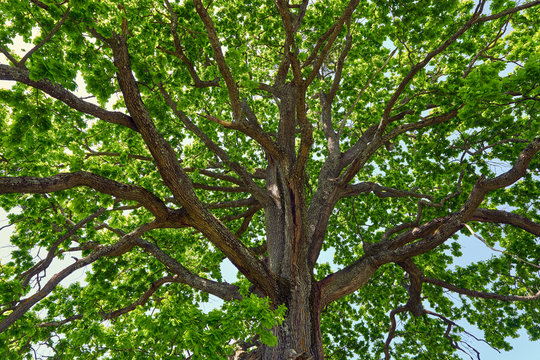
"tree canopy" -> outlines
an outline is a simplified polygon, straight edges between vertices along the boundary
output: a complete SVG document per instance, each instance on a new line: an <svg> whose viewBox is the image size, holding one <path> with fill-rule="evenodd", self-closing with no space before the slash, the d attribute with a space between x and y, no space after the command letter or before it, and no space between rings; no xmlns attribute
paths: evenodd
<svg viewBox="0 0 540 360"><path fill-rule="evenodd" d="M540 275L539 137L540 2L427 0L417 2L392 0L197 0L174 1L1 0L0 7L0 78L11 85L0 91L0 202L16 228L10 240L10 259L0 264L0 351L8 359L39 357L45 347L52 358L117 359L340 359L458 359L465 354L477 359L478 353L465 328L471 323L484 332L484 340L496 349L509 350L508 338L524 328L532 340L540 339ZM463 241L483 241L487 253L501 249L486 260L458 266ZM223 280L222 267L227 258L239 271L234 283ZM224 301L220 308L202 311L211 294ZM66 283L65 279L79 268L87 271L83 281Z"/></svg>

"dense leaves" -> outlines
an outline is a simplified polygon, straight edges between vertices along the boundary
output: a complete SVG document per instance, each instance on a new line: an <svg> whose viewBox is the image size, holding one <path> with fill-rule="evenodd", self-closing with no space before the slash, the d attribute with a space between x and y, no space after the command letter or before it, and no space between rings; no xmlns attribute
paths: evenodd
<svg viewBox="0 0 540 360"><path fill-rule="evenodd" d="M507 339L524 328L532 340L540 339L539 216L539 118L540 42L538 1L518 4L512 1L306 1L48 1L2 1L0 8L0 79L4 88L0 90L0 201L15 229L9 241L11 252L0 263L0 352L12 359L38 357L132 359L204 358L221 359L234 354L258 358L403 359L459 358L461 352L477 357L467 329L471 323L484 332L486 341L497 349L510 350ZM453 264L463 256L462 241L483 241L490 260ZM84 273L75 280L67 277L78 269Z"/></svg>

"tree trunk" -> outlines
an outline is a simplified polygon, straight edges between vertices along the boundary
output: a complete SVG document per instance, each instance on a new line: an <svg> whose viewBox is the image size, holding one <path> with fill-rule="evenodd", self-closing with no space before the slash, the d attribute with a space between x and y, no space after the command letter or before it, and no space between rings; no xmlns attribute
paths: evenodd
<svg viewBox="0 0 540 360"><path fill-rule="evenodd" d="M317 302L313 300L314 292L306 294L302 291L294 290L293 288L291 301L289 304L286 318L282 325L273 329L273 333L278 339L278 344L274 347L262 347L261 358L263 360L304 359L318 360L324 358L320 328L320 312L317 308Z"/></svg>
<svg viewBox="0 0 540 360"><path fill-rule="evenodd" d="M291 178L286 167L276 162L271 161L267 171L267 189L272 195L274 203L266 208L266 236L268 247L268 260L271 271L278 275L283 282L280 291L273 300L276 305L285 304L288 310L283 324L274 328L273 333L278 339L278 343L275 347L262 346L259 350L256 358L266 360L301 359L324 359L320 329L320 293L313 277L313 266L309 265L308 256L309 240L306 233L307 213L307 206L304 183L303 179Z"/></svg>
<svg viewBox="0 0 540 360"><path fill-rule="evenodd" d="M271 347L263 345L251 352L247 352L240 350L233 356L231 360L294 360L299 359L320 360L324 359L321 334L320 329L320 310L318 302L318 295L317 291L311 291L307 293L301 290L308 289L301 284L297 284L296 289L292 288L290 301L286 304L288 309L285 320L281 326L276 326L272 331L279 341L276 346Z"/></svg>

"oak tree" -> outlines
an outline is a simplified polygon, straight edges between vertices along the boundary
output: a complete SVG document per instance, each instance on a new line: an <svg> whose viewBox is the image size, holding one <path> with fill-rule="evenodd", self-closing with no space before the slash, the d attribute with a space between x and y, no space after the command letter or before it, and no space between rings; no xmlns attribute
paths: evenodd
<svg viewBox="0 0 540 360"><path fill-rule="evenodd" d="M13 359L40 355L44 345L52 358L167 359L176 358L329 359L458 359L461 350L476 359L477 353L465 327L469 322L485 332L484 339L494 348L509 349L506 339L524 328L533 340L540 338L538 171L540 62L539 1L373 0L220 0L166 1L2 0L0 8L0 80L9 81L0 94L0 203L16 227L10 241L10 257L0 267L0 352ZM460 266L452 263L462 255L462 241L483 241L487 253L499 249L490 259ZM224 281L221 266L228 259L239 272L236 281ZM224 302L215 309L202 308L212 294ZM86 272L80 281L64 281L79 268Z"/></svg>

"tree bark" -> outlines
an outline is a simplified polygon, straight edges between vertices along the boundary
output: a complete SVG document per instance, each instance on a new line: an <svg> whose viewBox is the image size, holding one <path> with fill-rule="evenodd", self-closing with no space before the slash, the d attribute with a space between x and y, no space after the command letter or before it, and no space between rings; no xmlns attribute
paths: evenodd
<svg viewBox="0 0 540 360"><path fill-rule="evenodd" d="M308 222L306 197L302 179L291 176L290 169L277 159L270 162L267 172L267 188L273 200L272 204L266 208L266 233L268 248L268 260L270 269L283 280L279 292L274 298L278 301L277 305L284 304L287 308L286 316L282 324L273 328L273 334L279 339L277 345L273 347L263 346L258 349L258 354L252 354L253 358L266 360L291 359L324 359L320 326L321 302L321 292L318 285L313 276L313 266L308 260L308 244L310 243L306 229Z"/></svg>
<svg viewBox="0 0 540 360"><path fill-rule="evenodd" d="M260 359L265 360L300 359L306 359L315 360L324 359L322 340L320 329L320 295L315 286L307 286L308 284L297 281L291 290L287 315L282 325L274 328L273 331L278 340L278 344L273 347L262 346ZM311 280L307 283L314 283Z"/></svg>

